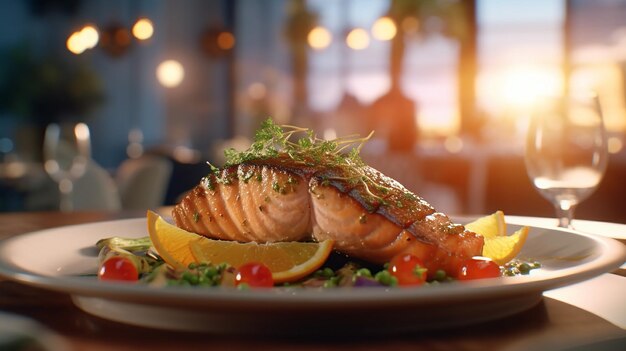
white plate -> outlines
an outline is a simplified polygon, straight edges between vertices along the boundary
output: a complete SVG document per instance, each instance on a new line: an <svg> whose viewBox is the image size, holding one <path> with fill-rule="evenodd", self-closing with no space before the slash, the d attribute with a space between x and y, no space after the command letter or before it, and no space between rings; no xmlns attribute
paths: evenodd
<svg viewBox="0 0 626 351"><path fill-rule="evenodd" d="M464 325L499 318L523 311L540 302L543 291L585 280L620 266L626 258L624 245L611 239L572 231L532 227L520 257L540 260L542 267L525 276L446 284L417 288L370 288L307 290L295 288L240 291L226 288L187 288L181 287L155 288L137 284L100 282L90 277L76 277L77 273L95 273L97 264L95 242L99 239L112 236L140 237L147 235L145 218L140 218L61 227L24 234L0 241L0 274L26 284L69 293L78 307L96 316L125 323L155 328L237 334L262 334L377 333L400 332ZM508 231L518 230L519 225L509 225Z"/></svg>

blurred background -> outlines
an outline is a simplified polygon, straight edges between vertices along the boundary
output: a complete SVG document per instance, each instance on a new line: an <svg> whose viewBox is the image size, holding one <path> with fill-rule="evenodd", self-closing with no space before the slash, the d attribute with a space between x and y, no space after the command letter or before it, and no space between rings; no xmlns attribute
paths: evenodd
<svg viewBox="0 0 626 351"><path fill-rule="evenodd" d="M363 158L442 210L454 214L483 214L500 209L511 215L554 216L553 206L536 192L526 173L523 156L530 104L536 94L561 92L567 86L589 85L599 93L608 132L610 159L605 177L597 191L577 208L577 217L626 223L626 8L626 0L272 0L256 1L234 0L5 0L0 3L0 211L37 211L58 209L59 189L44 167L43 142L45 128L51 123L82 122L90 128L91 156L87 168L73 182L74 210L142 209L173 204L209 170L206 161L220 165L223 147L245 148L262 120L271 117L278 122L313 128L325 138L355 133L366 135L374 129L375 135L363 151Z"/></svg>

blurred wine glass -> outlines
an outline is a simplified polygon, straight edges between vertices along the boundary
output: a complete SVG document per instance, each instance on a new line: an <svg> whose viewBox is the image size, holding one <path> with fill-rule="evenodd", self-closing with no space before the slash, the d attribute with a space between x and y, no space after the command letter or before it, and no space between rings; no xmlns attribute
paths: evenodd
<svg viewBox="0 0 626 351"><path fill-rule="evenodd" d="M600 183L606 169L608 154L606 135L603 119L597 96L590 93L557 97L538 97L531 118L526 147L525 160L527 172L536 189L555 206L560 227L572 228L572 221L576 206L591 195Z"/></svg>
<svg viewBox="0 0 626 351"><path fill-rule="evenodd" d="M65 212L73 210L73 202L72 197L74 181L78 179L84 175L91 155L90 134L88 126L84 123L70 124L59 124L53 123L48 125L45 132L43 152L44 160L44 167L46 171L55 182L57 182L60 194L60 210Z"/></svg>

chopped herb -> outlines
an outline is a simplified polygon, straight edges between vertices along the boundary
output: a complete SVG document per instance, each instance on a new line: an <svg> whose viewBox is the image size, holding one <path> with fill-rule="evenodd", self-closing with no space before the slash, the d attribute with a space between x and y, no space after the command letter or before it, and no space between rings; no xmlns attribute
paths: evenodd
<svg viewBox="0 0 626 351"><path fill-rule="evenodd" d="M195 212L193 215L193 219L196 224L199 221L200 215L198 212Z"/></svg>
<svg viewBox="0 0 626 351"><path fill-rule="evenodd" d="M248 171L243 171L241 167L238 172L239 172L238 176L244 183L248 183L248 182L254 175L254 170L252 169L246 170Z"/></svg>
<svg viewBox="0 0 626 351"><path fill-rule="evenodd" d="M272 184L272 189L276 192L280 192L281 188L280 184L276 181L275 180Z"/></svg>
<svg viewBox="0 0 626 351"><path fill-rule="evenodd" d="M209 175L210 176L203 177L201 181L204 187L207 189L212 191L215 190L215 185L212 177Z"/></svg>

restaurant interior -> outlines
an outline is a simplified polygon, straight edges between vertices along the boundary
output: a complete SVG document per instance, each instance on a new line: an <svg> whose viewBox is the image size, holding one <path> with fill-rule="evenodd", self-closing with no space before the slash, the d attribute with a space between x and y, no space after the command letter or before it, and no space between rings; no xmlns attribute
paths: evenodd
<svg viewBox="0 0 626 351"><path fill-rule="evenodd" d="M544 0L510 1L488 0L375 0L153 1L9 0L0 3L0 212L41 211L143 210L176 204L210 169L208 164L222 165L224 148L246 149L264 119L313 129L318 137L328 139L355 134L366 136L375 131L361 151L362 159L446 213L458 215L485 214L499 210L512 215L555 217L553 205L536 190L525 163L527 133L534 99L541 94L559 94L579 86L596 91L604 120L608 161L597 189L576 208L576 218L626 223L626 146L626 1ZM80 160L56 160L55 143L47 141L70 125L86 151Z"/></svg>

